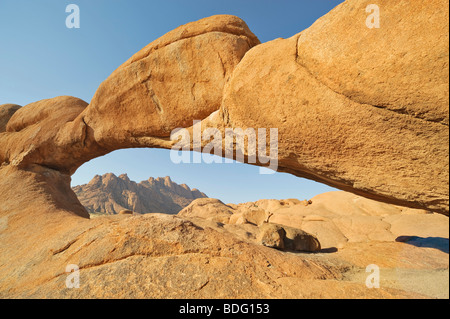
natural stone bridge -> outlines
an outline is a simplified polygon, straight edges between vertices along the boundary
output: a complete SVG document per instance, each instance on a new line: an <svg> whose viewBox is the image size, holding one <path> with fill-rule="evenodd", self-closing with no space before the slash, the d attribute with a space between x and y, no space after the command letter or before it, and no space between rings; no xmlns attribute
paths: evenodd
<svg viewBox="0 0 450 319"><path fill-rule="evenodd" d="M448 65L448 9L445 1L429 1L425 4L418 1L378 1L383 8L382 28L370 29L365 26L365 1L353 0L342 4L320 19L308 29L288 39L278 39L262 44L240 18L224 15L211 17L179 27L146 46L113 72L100 86L89 104L77 98L65 96L36 102L20 108L12 105L0 106L0 216L8 226L3 237L0 265L8 259L16 266L24 261L18 257L12 257L17 249L26 250L31 242L42 242L49 233L65 234L68 224L88 215L70 188L70 176L85 162L118 149L140 147L171 148L170 132L175 128L192 126L193 120L203 120L204 127L215 127L223 132L226 127L255 128L279 128L279 171L314 180L379 201L437 212L448 215L449 188ZM13 276L19 276L18 271L3 271ZM4 248L6 242L14 247Z"/></svg>

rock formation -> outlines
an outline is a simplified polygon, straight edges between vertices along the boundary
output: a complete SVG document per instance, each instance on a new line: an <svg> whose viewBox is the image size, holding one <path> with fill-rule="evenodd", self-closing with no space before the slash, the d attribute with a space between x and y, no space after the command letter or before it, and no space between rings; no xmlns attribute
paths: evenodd
<svg viewBox="0 0 450 319"><path fill-rule="evenodd" d="M367 226L367 219L342 216L339 220L326 220L326 216L301 218L302 230L317 236L322 245L328 241L321 233L328 235L330 246L340 233L345 246L339 257L291 255L229 236L225 226L201 227L178 216L140 216L120 215L89 220L89 215L70 188L70 175L86 161L120 148L141 147L171 148L170 131L192 125L192 120L203 120L204 127L212 126L223 130L227 127L254 128L279 128L279 170L318 181L371 199L448 215L449 196L448 63L448 1L378 1L383 13L381 29L369 29L365 26L367 1L347 0L320 19L308 29L288 39L278 39L262 45L241 19L231 16L215 16L182 26L156 40L134 55L101 84L90 104L74 97L64 96L36 102L20 108L2 105L0 128L0 297L231 297L416 297L416 294L393 289L368 290L362 283L343 281L342 273L354 267L363 267L375 259L383 266L392 268L402 263L422 267L421 258L433 260L426 267L448 269L448 252L443 261L440 251L425 251L408 243L388 242L361 247L359 242L345 244L347 237L368 238L385 235L386 219ZM67 264L77 264L82 271L85 285L77 290L63 288ZM394 215L388 222L402 234L418 219ZM258 227L262 214L252 213L253 222L238 227L242 236L253 236L241 229ZM299 218L280 214L278 223Z"/></svg>
<svg viewBox="0 0 450 319"><path fill-rule="evenodd" d="M448 61L448 46L444 40L448 38L445 1L434 1L426 5L416 2L395 5L384 3L384 28L373 30L365 27L364 1L346 1L306 30L288 39L278 39L261 45L242 20L232 16L216 16L182 26L158 39L134 55L101 84L89 106L76 98L62 97L36 102L22 108L12 116L1 139L0 161L21 168L36 164L70 174L86 161L120 148L135 147L171 147L170 134L173 129L192 125L192 121L205 119L205 123L222 129L226 127L253 128L278 128L279 170L315 180L374 199L400 205L431 210L448 214L448 89L447 85ZM384 46L386 39L401 34L403 40L426 34L428 45L417 45L418 41L391 40ZM401 25L394 20L405 10L415 19L404 19ZM328 37L341 29L341 23L347 32L345 37ZM424 20L429 26L429 33L417 28ZM329 64L336 60L337 72L329 72ZM365 43L363 53L351 46ZM396 75L387 82L383 79L391 73ZM394 62L382 60L387 53ZM417 90L419 80L426 83ZM380 68L371 67L378 60ZM343 79L335 79L338 73Z"/></svg>
<svg viewBox="0 0 450 319"><path fill-rule="evenodd" d="M306 30L288 39L279 39L257 46L248 52L239 64L225 88L221 112L227 126L240 128L277 127L279 136L279 167L283 171L329 184L343 190L390 203L428 209L448 214L449 149L448 106L448 2L440 0L423 3L416 1L405 1L394 5L388 0L378 3L383 12L383 26L379 29L368 29L365 24L366 1L346 1Z"/></svg>
<svg viewBox="0 0 450 319"><path fill-rule="evenodd" d="M288 224L277 224L270 221L270 219L274 214L270 211L260 207L255 203L249 203L237 205L234 204L226 205L219 200L208 198L196 199L187 207L178 213L178 216L185 218L194 222L209 226L214 228L215 226L224 227L238 237L251 242L282 250L310 252L315 252L321 250L321 245L318 239L314 236L300 229L301 224L296 224L292 227ZM303 218L303 215L295 213L296 217ZM285 201L273 201L280 205ZM301 203L298 200L292 202Z"/></svg>
<svg viewBox="0 0 450 319"><path fill-rule="evenodd" d="M197 189L191 189L185 184L179 185L173 182L170 177L160 178L149 178L148 180L137 183L130 180L126 174L123 174L118 177L111 173L100 176L96 176L87 184L73 187L74 191L81 203L87 210L91 214L117 214L123 210L129 210L138 214L155 213L177 214L182 209L189 205L195 199L208 197Z"/></svg>
<svg viewBox="0 0 450 319"><path fill-rule="evenodd" d="M5 105L0 105L0 133L2 133L6 131L6 126L9 120L12 116L21 106L14 104L3 104Z"/></svg>
<svg viewBox="0 0 450 319"><path fill-rule="evenodd" d="M286 233L285 229L281 226L276 224L266 223L261 226L260 233L258 237L258 242L265 246L282 250L286 249L285 248L285 243Z"/></svg>
<svg viewBox="0 0 450 319"><path fill-rule="evenodd" d="M178 216L189 218L201 218L220 223L228 224L233 212L232 208L222 203L220 200L207 198L202 198L194 201L187 207L179 212Z"/></svg>
<svg viewBox="0 0 450 319"><path fill-rule="evenodd" d="M245 231L254 234L241 236L242 239L253 238L255 243L261 243L261 238L274 236L269 246L284 249L286 243L280 243L284 238L288 238L288 249L294 250L315 251L321 248L327 249L344 248L350 243L391 242L395 242L403 236L417 236L423 238L449 238L448 217L435 213L382 203L342 191L337 191L317 195L308 202L293 199L283 200L260 200L256 202L226 205L216 199L199 199L194 201L177 215L199 223L198 219L224 223L226 228L234 231L236 235L243 235L244 231L236 231L241 227L245 227ZM310 249L294 248L297 235L310 236L311 240L305 241ZM259 223L246 216L255 216L255 212L266 217Z"/></svg>

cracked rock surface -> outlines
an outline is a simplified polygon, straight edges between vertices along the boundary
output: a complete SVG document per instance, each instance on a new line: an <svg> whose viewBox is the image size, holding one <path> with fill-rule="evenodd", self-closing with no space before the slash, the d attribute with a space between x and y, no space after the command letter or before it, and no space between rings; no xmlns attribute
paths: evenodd
<svg viewBox="0 0 450 319"><path fill-rule="evenodd" d="M64 96L36 102L22 106L0 105L0 297L7 297L257 297L417 297L417 293L391 288L369 291L364 284L346 280L342 274L369 261L380 252L386 256L414 256L417 263L429 257L433 269L448 267L448 254L433 251L430 258L421 248L403 243L380 243L375 251L355 243L338 258L330 254L291 254L253 244L211 227L202 227L180 216L117 216L92 220L70 188L70 176L85 162L120 148L143 147L172 148L170 133L174 128L191 126L195 119L223 130L227 127L254 128L278 128L279 170L318 181L369 198L392 204L428 210L448 216L449 142L448 119L448 7L446 1L381 1L384 18L380 29L367 29L364 24L366 17L363 0L349 0L340 5L299 35L262 44L240 18L224 15L211 17L179 27L146 46L116 70L100 86L90 104L74 97ZM80 266L84 282L80 290L64 289L66 266L72 263Z"/></svg>

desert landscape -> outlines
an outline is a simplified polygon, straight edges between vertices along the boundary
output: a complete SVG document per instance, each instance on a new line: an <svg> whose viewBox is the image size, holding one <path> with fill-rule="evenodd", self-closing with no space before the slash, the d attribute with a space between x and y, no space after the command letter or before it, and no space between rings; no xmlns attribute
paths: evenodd
<svg viewBox="0 0 450 319"><path fill-rule="evenodd" d="M368 275L365 268L371 264L380 266L382 293L364 293L363 297L390 298L449 298L449 273L448 269L449 235L448 217L439 214L382 203L341 191L323 193L309 200L288 199L284 200L272 200L268 199L240 204L225 204L217 199L207 198L205 194L196 199L191 198L184 203L185 208L174 215L203 229L211 229L243 243L268 247L280 251L280 257L291 258L295 256L312 263L331 279L333 284L343 286L337 291L322 292L324 281L293 277L292 287L283 292L278 291L288 279L272 283L266 282L266 289L257 293L219 296L226 298L327 298L353 298L353 294L341 295L343 287L362 291ZM123 175L118 177L111 173L94 178L88 185L97 185L93 188L75 186L75 191L84 188L82 196L81 202L91 208L93 199L103 203L118 202L121 196L115 191L104 190L112 184L119 187L128 199L130 190L120 185L121 180L130 188L134 189L136 184ZM160 181L160 192L167 193L165 187L175 188L184 193L188 186L174 184L169 177L161 178L150 178L149 182ZM139 200L131 202L129 206L114 214L127 215L138 220L145 216L132 210L140 210L141 204ZM90 218L121 218L94 212ZM208 279L208 284L217 285L217 279ZM267 258L265 266L272 268L271 259ZM98 189L104 189L102 196L98 196ZM208 297L207 291L198 297ZM168 211L172 203L167 199ZM137 185L147 185L145 180ZM98 187L99 179L104 186ZM109 200L102 199L106 193ZM173 296L182 299L182 294ZM150 198L144 195L143 199Z"/></svg>
<svg viewBox="0 0 450 319"><path fill-rule="evenodd" d="M381 28L371 29L365 24L367 0L347 0L294 36L261 43L242 19L232 15L216 15L183 25L153 41L131 57L102 82L89 103L73 96L60 96L23 105L0 104L0 298L104 298L337 299L449 298L449 87L448 0L416 1L378 1L383 16ZM89 184L71 187L71 177L85 162L123 148L172 148L176 142L170 135L178 127L195 134L194 121L201 121L201 134L212 128L225 137L227 128L278 128L277 171L320 182L340 190L309 198L265 199L244 203L226 203L207 196L209 190L175 184L169 177L152 177L143 182L131 181L127 175L96 175ZM208 139L198 145L190 139L188 149L212 153ZM68 285L71 264L79 271L79 286ZM243 149L245 161L252 157L249 149ZM267 166L267 162L259 159L251 165ZM231 155L242 152L234 143ZM224 146L221 157L230 156Z"/></svg>

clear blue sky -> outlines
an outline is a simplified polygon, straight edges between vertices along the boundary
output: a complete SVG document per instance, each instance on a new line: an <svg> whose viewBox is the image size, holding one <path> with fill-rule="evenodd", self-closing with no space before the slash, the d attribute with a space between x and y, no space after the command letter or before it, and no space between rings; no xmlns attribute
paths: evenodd
<svg viewBox="0 0 450 319"><path fill-rule="evenodd" d="M72 95L89 102L100 83L110 75L112 71L147 44L180 25L216 14L231 14L242 17L263 43L281 37L289 37L307 28L317 19L343 1L339 0L231 0L225 1L203 0L167 0L161 1L127 0L0 0L0 104L15 103L23 106L31 102L62 95ZM170 175L175 182L188 184L226 202L239 202L252 201L263 198L309 198L332 189L327 186L285 174L260 175L257 167L241 164L174 164L170 162L169 151L142 149L137 149L117 151L83 165L73 176L72 185L87 183L94 175L112 172L116 174L127 173L132 180L139 181L152 177ZM67 15L65 7L72 3L80 6L80 29L67 29L65 23Z"/></svg>

